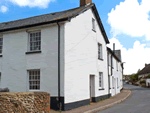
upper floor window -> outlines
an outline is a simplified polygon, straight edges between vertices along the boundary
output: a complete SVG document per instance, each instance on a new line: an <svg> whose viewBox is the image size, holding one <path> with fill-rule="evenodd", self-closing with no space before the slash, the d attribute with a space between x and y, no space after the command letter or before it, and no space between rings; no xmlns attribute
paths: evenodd
<svg viewBox="0 0 150 113"><path fill-rule="evenodd" d="M40 70L30 70L29 72L28 70L29 78L29 90L40 90Z"/></svg>
<svg viewBox="0 0 150 113"><path fill-rule="evenodd" d="M41 32L39 31L35 32L30 32L29 35L29 51L40 51L41 49Z"/></svg>
<svg viewBox="0 0 150 113"><path fill-rule="evenodd" d="M3 39L4 38L0 37L0 54L2 54L3 44Z"/></svg>
<svg viewBox="0 0 150 113"><path fill-rule="evenodd" d="M99 72L99 87L103 88L103 73L101 72Z"/></svg>
<svg viewBox="0 0 150 113"><path fill-rule="evenodd" d="M98 59L102 60L102 44L98 43Z"/></svg>
<svg viewBox="0 0 150 113"><path fill-rule="evenodd" d="M112 69L114 67L113 64L113 56L111 56L111 63Z"/></svg>
<svg viewBox="0 0 150 113"><path fill-rule="evenodd" d="M95 21L96 20L92 18L92 30L96 31Z"/></svg>

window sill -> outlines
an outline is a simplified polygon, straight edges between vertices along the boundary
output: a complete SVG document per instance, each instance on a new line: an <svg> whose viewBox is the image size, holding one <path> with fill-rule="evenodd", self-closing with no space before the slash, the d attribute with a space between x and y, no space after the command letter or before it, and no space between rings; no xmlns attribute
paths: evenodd
<svg viewBox="0 0 150 113"><path fill-rule="evenodd" d="M3 55L0 55L0 57L3 57Z"/></svg>
<svg viewBox="0 0 150 113"><path fill-rule="evenodd" d="M29 88L29 92L39 92L40 90L41 89L34 90L30 90Z"/></svg>
<svg viewBox="0 0 150 113"><path fill-rule="evenodd" d="M42 53L42 51L30 51L32 52L27 52L24 54L31 54L38 53Z"/></svg>
<svg viewBox="0 0 150 113"><path fill-rule="evenodd" d="M100 58L99 58L98 59L102 61L104 60Z"/></svg>
<svg viewBox="0 0 150 113"><path fill-rule="evenodd" d="M99 90L106 90L104 88L100 88Z"/></svg>
<svg viewBox="0 0 150 113"><path fill-rule="evenodd" d="M96 32L96 30L92 29L92 31Z"/></svg>

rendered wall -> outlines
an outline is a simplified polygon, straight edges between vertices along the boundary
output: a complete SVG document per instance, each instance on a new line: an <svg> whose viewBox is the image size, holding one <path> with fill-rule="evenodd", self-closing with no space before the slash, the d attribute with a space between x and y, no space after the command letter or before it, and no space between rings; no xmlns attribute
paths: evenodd
<svg viewBox="0 0 150 113"><path fill-rule="evenodd" d="M28 38L28 34L26 31L26 29L18 31L11 33L7 33L3 34L3 57L0 58L0 65L1 63L0 69L2 74L1 83L1 87L5 88L6 87L10 88L10 92L28 92L29 90L29 83L28 79L27 70L36 69L40 69L40 77L41 75L40 84L40 91L48 92L53 96L58 96L58 28L57 24L55 24L47 27L35 28L37 27L30 29L28 27L28 30L32 30L36 29L41 30L41 49L42 53L30 54L24 54L27 52ZM63 69L64 51L63 41L64 37L64 26L62 23L61 28L61 96L64 96L64 82L63 75L64 67Z"/></svg>
<svg viewBox="0 0 150 113"><path fill-rule="evenodd" d="M90 99L90 85L89 83L90 79L90 75L95 75L95 97L100 96L107 94L108 94L108 83L107 62L107 57L106 44L100 30L98 26L98 23L96 21L96 31L95 33L92 29L92 18L96 19L95 18L91 9L89 9L83 13L78 16L74 18L69 22L65 24L65 76L65 103L69 103L83 100ZM106 90L99 90L99 72L103 72L104 82L104 89ZM98 60L98 42L102 44L103 46L103 61Z"/></svg>

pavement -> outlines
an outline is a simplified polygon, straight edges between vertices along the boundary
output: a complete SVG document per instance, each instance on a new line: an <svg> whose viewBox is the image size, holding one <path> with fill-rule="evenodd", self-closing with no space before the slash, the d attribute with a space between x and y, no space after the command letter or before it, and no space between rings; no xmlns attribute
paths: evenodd
<svg viewBox="0 0 150 113"><path fill-rule="evenodd" d="M50 113L93 113L99 111L101 111L110 107L114 106L116 104L120 103L125 100L131 95L131 91L128 89L124 89L121 91L122 92L108 99L95 103L90 103L90 105L83 106L81 107L66 111L60 111L62 112L52 110L51 108Z"/></svg>

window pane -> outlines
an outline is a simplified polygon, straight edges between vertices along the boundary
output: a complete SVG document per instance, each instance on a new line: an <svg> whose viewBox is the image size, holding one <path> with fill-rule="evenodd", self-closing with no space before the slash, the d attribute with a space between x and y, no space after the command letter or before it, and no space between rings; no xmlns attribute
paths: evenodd
<svg viewBox="0 0 150 113"><path fill-rule="evenodd" d="M40 85L39 87L40 83L40 71L34 71L36 70L32 71L29 71L29 88L32 90L36 89L40 89ZM30 74L31 74L31 75L30 76ZM39 75L38 76L38 74L39 74Z"/></svg>
<svg viewBox="0 0 150 113"><path fill-rule="evenodd" d="M37 31L36 36L39 36L39 33Z"/></svg>
<svg viewBox="0 0 150 113"><path fill-rule="evenodd" d="M37 86L37 89L40 89L40 86Z"/></svg>

